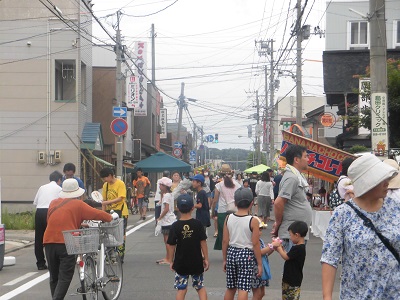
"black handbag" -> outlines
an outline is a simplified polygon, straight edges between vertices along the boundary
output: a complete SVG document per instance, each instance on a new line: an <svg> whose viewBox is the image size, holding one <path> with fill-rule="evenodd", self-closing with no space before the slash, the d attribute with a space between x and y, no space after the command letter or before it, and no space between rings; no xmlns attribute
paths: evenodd
<svg viewBox="0 0 400 300"><path fill-rule="evenodd" d="M364 221L364 225L374 231L385 246L390 251L400 264L400 256L398 252L396 250L391 244L389 240L378 231L370 219L358 210L353 204L348 201L349 202L344 202L348 205L353 209L360 218Z"/></svg>

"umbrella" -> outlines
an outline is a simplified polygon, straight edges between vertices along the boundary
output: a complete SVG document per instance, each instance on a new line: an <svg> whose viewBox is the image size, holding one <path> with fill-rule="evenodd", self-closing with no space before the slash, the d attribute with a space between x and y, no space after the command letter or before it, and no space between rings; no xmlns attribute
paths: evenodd
<svg viewBox="0 0 400 300"><path fill-rule="evenodd" d="M259 174L260 174L265 171L269 169L270 169L270 167L263 164L259 164L261 165L254 166L250 168L245 170L244 173L248 173L257 172Z"/></svg>
<svg viewBox="0 0 400 300"><path fill-rule="evenodd" d="M145 159L140 161L136 164L135 169L141 168L145 172L162 172L165 170L173 171L176 170L180 172L190 172L192 168L191 165L188 164L167 154L163 152L159 152Z"/></svg>

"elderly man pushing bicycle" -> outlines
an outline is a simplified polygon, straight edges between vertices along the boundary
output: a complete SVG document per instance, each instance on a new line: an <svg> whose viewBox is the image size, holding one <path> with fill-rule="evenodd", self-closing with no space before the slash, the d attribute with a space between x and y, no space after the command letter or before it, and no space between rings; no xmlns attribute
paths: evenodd
<svg viewBox="0 0 400 300"><path fill-rule="evenodd" d="M78 186L78 182L74 179L66 179L62 185L62 190L59 195L59 198L52 201L49 208L47 218L48 225L44 235L43 242L45 249L46 257L50 274L50 289L53 300L64 299L74 274L75 264L75 255L68 255L65 244L62 231L79 229L83 220L100 220L104 222L109 222L119 217L117 213L110 214L96 209L81 201L85 190Z"/></svg>

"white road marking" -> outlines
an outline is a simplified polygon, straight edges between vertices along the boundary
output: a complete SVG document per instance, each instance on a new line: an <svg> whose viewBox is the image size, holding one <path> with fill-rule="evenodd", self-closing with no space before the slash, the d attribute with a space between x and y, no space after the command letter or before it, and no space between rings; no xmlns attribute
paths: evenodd
<svg viewBox="0 0 400 300"><path fill-rule="evenodd" d="M49 278L49 274L48 272L30 281L15 289L0 297L0 300L7 300L11 299L16 296L22 293L39 283Z"/></svg>
<svg viewBox="0 0 400 300"><path fill-rule="evenodd" d="M24 292L43 281L49 278L49 272L46 273L30 281L0 297L0 300L7 300L11 299L20 294ZM155 220L154 216L152 218L133 228L128 231L127 230L126 236L128 236L146 225L149 224ZM19 281L24 280L19 278L24 277L27 278L26 276L30 273L25 274L25 275L18 278L14 280L13 281L20 279ZM12 281L10 281L11 282L4 284L6 285L11 283ZM38 273L36 272L31 272L34 273ZM31 276L30 274L28 277Z"/></svg>
<svg viewBox="0 0 400 300"><path fill-rule="evenodd" d="M15 284L24 280L38 273L39 272L29 272L24 275L17 278L4 284L4 286L8 286L15 285Z"/></svg>

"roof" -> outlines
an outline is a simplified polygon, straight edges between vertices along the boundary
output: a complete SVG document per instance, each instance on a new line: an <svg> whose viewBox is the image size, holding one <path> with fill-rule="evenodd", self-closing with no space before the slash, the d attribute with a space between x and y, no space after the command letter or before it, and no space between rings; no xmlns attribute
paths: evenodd
<svg viewBox="0 0 400 300"><path fill-rule="evenodd" d="M103 149L103 138L102 134L101 125L100 123L91 123L87 122L84 127L81 138L81 149L94 150L102 151Z"/></svg>

